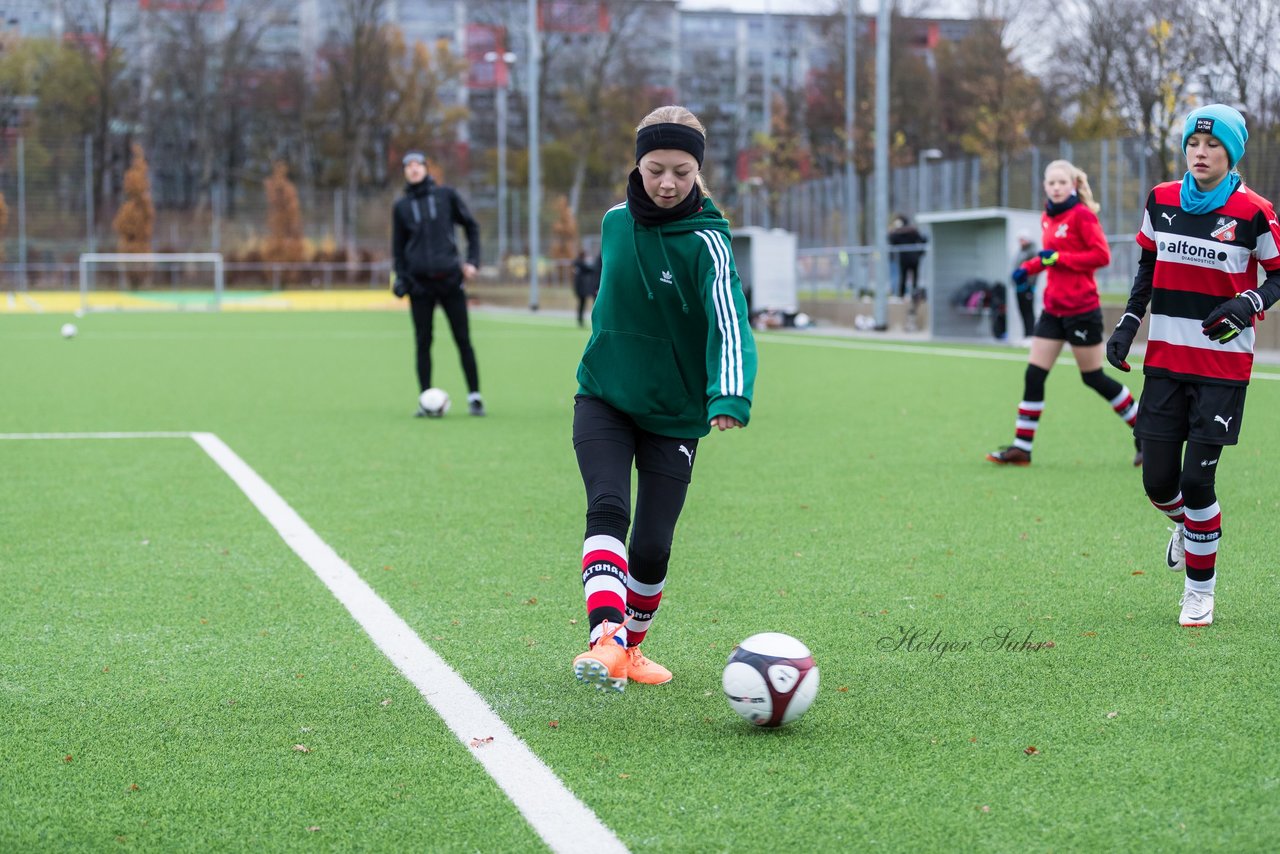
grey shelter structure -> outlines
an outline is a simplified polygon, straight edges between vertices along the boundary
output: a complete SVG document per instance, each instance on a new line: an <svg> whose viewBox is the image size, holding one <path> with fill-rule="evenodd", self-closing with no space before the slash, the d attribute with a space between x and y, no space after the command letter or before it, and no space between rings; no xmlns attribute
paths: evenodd
<svg viewBox="0 0 1280 854"><path fill-rule="evenodd" d="M1039 243L1041 211L992 207L957 211L926 212L917 216L917 223L931 233L930 248L923 259L927 270L926 280L933 284L928 298L931 337L938 340L997 341L998 315L1003 311L1005 327L1004 341L1016 343L1031 332L1023 329L1019 313L1011 307L1014 301L1010 278L1018 248L1018 236L1023 233ZM985 286L988 292L979 295L978 289Z"/></svg>

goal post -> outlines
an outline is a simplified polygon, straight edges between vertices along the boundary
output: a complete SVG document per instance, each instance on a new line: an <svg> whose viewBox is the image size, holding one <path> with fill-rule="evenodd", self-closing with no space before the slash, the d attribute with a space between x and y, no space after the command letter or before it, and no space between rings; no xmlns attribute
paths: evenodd
<svg viewBox="0 0 1280 854"><path fill-rule="evenodd" d="M96 286L97 273L114 273L123 285L118 289L121 296L109 307L119 309L138 307L154 308L220 310L224 291L224 264L222 253L106 253L92 252L79 255L79 279L81 310L87 312L94 309L90 295L102 294L107 289ZM146 296L158 297L162 295L184 297L179 299L143 301L140 307L123 297L136 296L141 300ZM146 276L147 290L137 291L127 283ZM192 269L204 266L205 272L192 276Z"/></svg>

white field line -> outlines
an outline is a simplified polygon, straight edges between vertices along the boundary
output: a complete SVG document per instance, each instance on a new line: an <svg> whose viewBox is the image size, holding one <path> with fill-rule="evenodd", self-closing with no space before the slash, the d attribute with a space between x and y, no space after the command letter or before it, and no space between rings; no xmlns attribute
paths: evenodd
<svg viewBox="0 0 1280 854"><path fill-rule="evenodd" d="M52 433L0 434L0 439L66 439L193 438L238 486L296 554L307 564L392 662L416 688L504 792L553 852L626 852L626 847L532 752L469 685L439 657L385 601L298 515L271 486L213 433L189 433ZM473 748L469 745L473 738L493 739Z"/></svg>

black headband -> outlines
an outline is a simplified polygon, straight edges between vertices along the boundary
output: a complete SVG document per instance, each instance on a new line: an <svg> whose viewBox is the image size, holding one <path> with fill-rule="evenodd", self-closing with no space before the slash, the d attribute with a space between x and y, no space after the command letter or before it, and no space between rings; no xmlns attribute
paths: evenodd
<svg viewBox="0 0 1280 854"><path fill-rule="evenodd" d="M686 152L693 156L700 168L703 162L705 147L705 138L698 130L687 125L675 123L659 123L641 128L637 131L636 146L636 163L638 164L643 156L651 151L672 149Z"/></svg>

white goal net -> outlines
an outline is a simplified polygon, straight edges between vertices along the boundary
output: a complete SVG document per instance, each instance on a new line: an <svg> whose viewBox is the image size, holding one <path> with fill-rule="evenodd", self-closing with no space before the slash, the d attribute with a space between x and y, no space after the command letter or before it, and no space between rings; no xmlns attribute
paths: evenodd
<svg viewBox="0 0 1280 854"><path fill-rule="evenodd" d="M123 310L179 310L216 311L221 309L224 287L223 256L219 253L82 253L79 258L79 282L82 311Z"/></svg>

